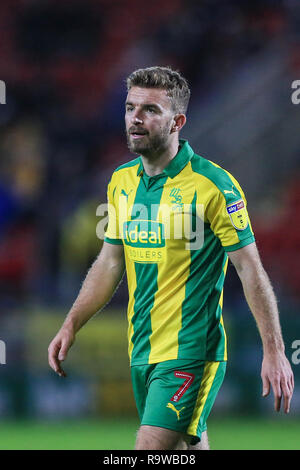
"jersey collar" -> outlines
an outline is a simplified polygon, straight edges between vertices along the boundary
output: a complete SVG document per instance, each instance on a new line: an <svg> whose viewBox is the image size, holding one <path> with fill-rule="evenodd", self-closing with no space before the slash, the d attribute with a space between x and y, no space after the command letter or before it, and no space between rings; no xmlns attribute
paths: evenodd
<svg viewBox="0 0 300 470"><path fill-rule="evenodd" d="M180 146L180 150L165 168L162 173L172 178L173 178L184 168L194 155L194 151L190 146L187 140L181 138L179 141ZM141 155L139 158L139 164L137 174L139 177L144 171Z"/></svg>

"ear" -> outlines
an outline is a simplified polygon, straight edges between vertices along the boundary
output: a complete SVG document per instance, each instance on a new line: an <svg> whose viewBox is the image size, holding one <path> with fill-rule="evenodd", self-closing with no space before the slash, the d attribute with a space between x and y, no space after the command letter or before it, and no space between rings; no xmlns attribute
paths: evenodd
<svg viewBox="0 0 300 470"><path fill-rule="evenodd" d="M174 116L173 120L173 124L171 130L172 134L174 132L179 132L185 124L186 122L186 116L183 114L178 114Z"/></svg>

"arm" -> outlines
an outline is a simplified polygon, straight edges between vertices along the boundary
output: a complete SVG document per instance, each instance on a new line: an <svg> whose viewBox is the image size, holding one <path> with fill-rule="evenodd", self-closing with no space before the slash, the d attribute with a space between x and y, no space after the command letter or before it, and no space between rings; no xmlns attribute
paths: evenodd
<svg viewBox="0 0 300 470"><path fill-rule="evenodd" d="M61 376L67 376L59 363L64 360L69 349L75 341L75 336L78 331L95 313L103 308L111 298L123 276L125 268L123 248L123 245L115 245L104 242L101 252L89 270L79 293L60 330L50 344L48 350L48 355L49 365Z"/></svg>
<svg viewBox="0 0 300 470"><path fill-rule="evenodd" d="M284 398L284 411L288 413L293 392L294 384L293 373L289 362L285 355L284 342L283 342L276 299L269 279L262 265L255 242L243 248L229 253L229 257L236 269L242 283L244 292L247 302L256 321L263 345L263 360L261 374L263 385L263 396L267 396L270 391L270 383L272 387L275 399L274 407L276 411L280 411L281 398L283 394Z"/></svg>

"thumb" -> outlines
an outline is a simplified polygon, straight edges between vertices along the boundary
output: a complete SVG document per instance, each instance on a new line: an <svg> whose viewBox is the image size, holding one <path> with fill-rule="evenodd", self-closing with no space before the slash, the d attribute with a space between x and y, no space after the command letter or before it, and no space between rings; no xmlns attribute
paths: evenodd
<svg viewBox="0 0 300 470"><path fill-rule="evenodd" d="M270 390L270 383L268 379L268 378L263 376L262 378L263 386L262 396L265 397L269 394Z"/></svg>

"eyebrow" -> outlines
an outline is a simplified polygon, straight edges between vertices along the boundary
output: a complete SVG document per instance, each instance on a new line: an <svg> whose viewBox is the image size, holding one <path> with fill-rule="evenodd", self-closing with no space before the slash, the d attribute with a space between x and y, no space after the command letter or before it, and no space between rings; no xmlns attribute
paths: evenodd
<svg viewBox="0 0 300 470"><path fill-rule="evenodd" d="M162 107L155 103L145 103L140 106L145 107L154 107L160 110L162 109ZM134 103L130 102L131 101L126 101L125 104L125 106L129 105L134 106Z"/></svg>

